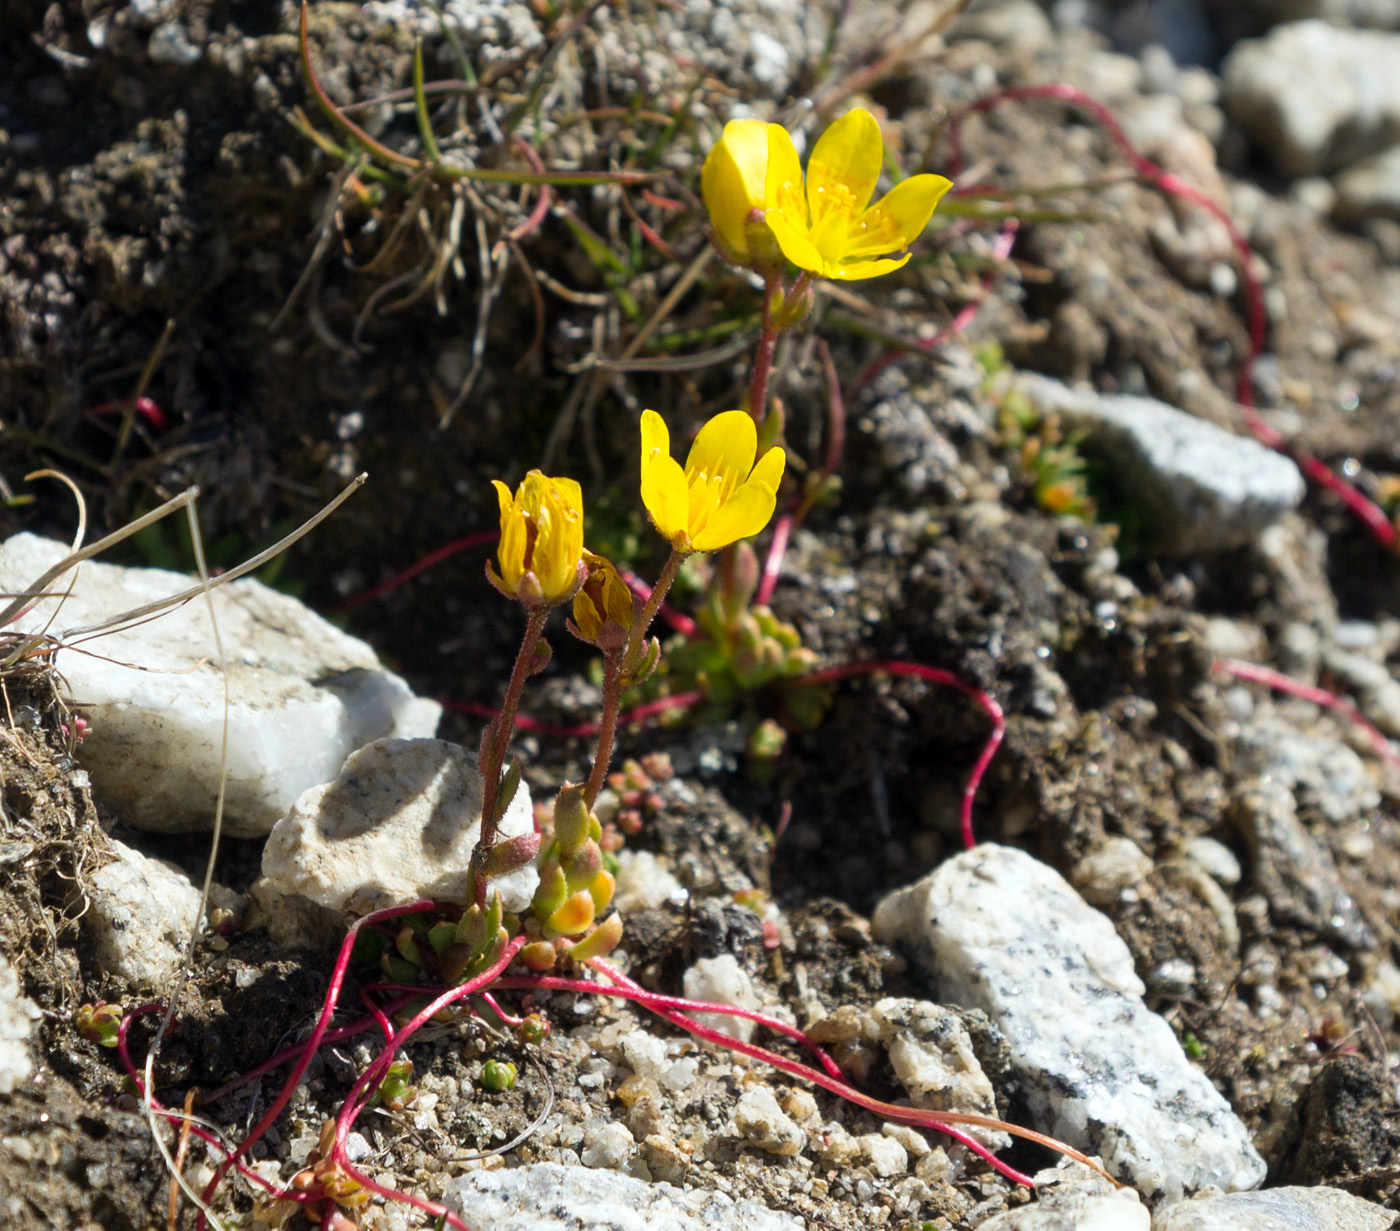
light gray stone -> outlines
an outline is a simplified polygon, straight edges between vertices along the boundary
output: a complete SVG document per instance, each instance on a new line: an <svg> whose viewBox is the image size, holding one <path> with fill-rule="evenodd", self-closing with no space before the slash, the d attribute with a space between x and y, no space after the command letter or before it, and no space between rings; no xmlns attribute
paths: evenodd
<svg viewBox="0 0 1400 1231"><path fill-rule="evenodd" d="M83 918L101 970L142 988L159 989L180 970L198 916L200 891L179 868L113 841L109 844L116 859L93 874L87 889L89 903Z"/></svg>
<svg viewBox="0 0 1400 1231"><path fill-rule="evenodd" d="M683 1191L665 1183L650 1184L624 1174L540 1162L512 1169L472 1172L448 1182L443 1203L475 1225L495 1231L662 1231L804 1231L803 1220L706 1189Z"/></svg>
<svg viewBox="0 0 1400 1231"><path fill-rule="evenodd" d="M336 781L311 788L273 829L263 850L263 879L280 894L300 896L328 909L361 914L426 898L464 902L467 867L480 830L481 780L471 757L459 746L441 740L379 740L349 755ZM525 910L538 884L538 872L532 862L509 875L491 880L509 911ZM503 818L498 833L506 839L534 831L529 789L522 783Z"/></svg>
<svg viewBox="0 0 1400 1231"><path fill-rule="evenodd" d="M978 1226L978 1231L1149 1231L1150 1213L1131 1188L1117 1188L1082 1165L1069 1163L1065 1166L1044 1170L1035 1175L1036 1199L1034 1203L995 1216Z"/></svg>
<svg viewBox="0 0 1400 1231"><path fill-rule="evenodd" d="M1150 545L1166 555L1187 556L1218 552L1249 544L1267 527L1298 504L1306 490L1294 462L1248 438L1236 436L1208 422L1153 399L1078 391L1048 377L1024 374L1016 383L1040 412L1057 414L1066 428L1084 432L1091 447L1111 460L1124 487L1142 507L1156 540Z"/></svg>
<svg viewBox="0 0 1400 1231"><path fill-rule="evenodd" d="M1243 1125L1205 1075L1191 1066L1167 1022L1146 1008L1131 954L1107 918L1093 909L1054 871L1019 850L983 845L949 860L923 879L884 898L872 921L876 937L906 950L927 975L936 999L984 1011L1005 1036L1035 1127L1103 1159L1109 1171L1151 1200L1175 1200L1211 1185L1230 1191L1252 1188L1264 1179L1265 1168Z"/></svg>
<svg viewBox="0 0 1400 1231"><path fill-rule="evenodd" d="M1337 1189L1288 1187L1252 1193L1212 1194L1159 1210L1152 1223L1152 1231L1390 1231L1395 1221L1395 1213Z"/></svg>
<svg viewBox="0 0 1400 1231"><path fill-rule="evenodd" d="M1225 102L1232 116L1245 128L1260 149L1284 172L1295 177L1334 171L1400 141L1400 36L1375 31L1339 29L1315 19L1280 25L1262 39L1240 42L1222 64Z"/></svg>
<svg viewBox="0 0 1400 1231"><path fill-rule="evenodd" d="M4 957L0 954L0 1094L9 1094L27 1081L33 1070L28 1041L35 1023L42 1016L38 1006L21 994L17 973Z"/></svg>
<svg viewBox="0 0 1400 1231"><path fill-rule="evenodd" d="M296 600L246 578L211 592L227 660L231 696L225 833L236 836L263 836L308 787L333 779L348 753L373 739L391 735L427 736L435 732L440 706L414 696L402 679L384 669L368 645L343 633ZM92 775L94 793L133 827L155 832L193 832L210 828L217 791L224 717L224 689L206 603L202 596L167 614L84 643L87 653L59 652L56 662L74 702L92 726L77 755ZM59 630L87 625L191 588L192 579L177 573L88 562L62 580L60 590L73 583L71 596L45 599L11 626L19 631ZM64 544L21 533L0 547L0 591L21 591L68 552Z"/></svg>

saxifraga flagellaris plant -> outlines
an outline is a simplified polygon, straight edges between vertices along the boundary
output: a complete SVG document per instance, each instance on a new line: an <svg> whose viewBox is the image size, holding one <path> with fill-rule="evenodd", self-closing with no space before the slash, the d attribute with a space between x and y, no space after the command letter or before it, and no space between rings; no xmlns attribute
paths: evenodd
<svg viewBox="0 0 1400 1231"><path fill-rule="evenodd" d="M869 207L882 159L878 126L866 112L852 112L818 142L804 181L788 134L772 125L737 129L704 177L715 237L728 254L762 273L768 292L748 408L723 412L702 426L683 465L672 456L666 420L650 409L641 416L640 492L643 505L672 552L644 603L632 596L609 560L585 548L582 488L573 479L530 471L515 490L497 482L501 540L489 580L525 612L525 631L499 712L483 733L478 763L483 779L482 824L463 903L421 902L386 909L354 922L344 940L311 1036L243 1076L241 1083L290 1062L287 1081L244 1141L230 1149L198 1124L190 1130L223 1156L203 1195L206 1203L233 1167L279 1202L295 1202L314 1222L348 1231L373 1194L408 1203L443 1224L467 1231L468 1222L434 1201L388 1188L350 1162L345 1142L359 1115L375 1103L390 1107L411 1097L413 1071L400 1053L423 1025L461 1010L487 1012L527 1042L540 1042L549 1026L537 1013L515 1019L493 996L509 989L578 992L633 1000L673 1025L822 1087L881 1117L947 1133L1016 1183L1030 1182L963 1131L966 1126L1000 1128L1089 1162L1060 1142L984 1117L893 1106L859 1092L830 1057L797 1029L763 1013L684 1000L648 990L603 960L624 934L594 808L610 764L622 697L654 671L662 650L649 630L684 558L699 552L724 551L765 529L774 515L788 458L766 413L766 370L777 330L800 321L814 278L860 279L898 269L947 185L937 176L914 177ZM594 761L587 782L560 787L546 832L499 840L499 822L520 781L520 766L506 762L524 686L550 659L545 625L558 606L571 609L570 631L603 655L604 688ZM385 1046L360 1074L292 1186L282 1188L248 1168L243 1160L285 1109L322 1044L352 1037L368 1029L382 1032ZM811 1049L811 1065L720 1034L695 1018L697 1012L746 1017ZM370 1015L347 1025L330 1028L350 964L365 938L389 980L361 988ZM527 910L511 916L489 882L533 861L540 871L539 886ZM143 1081L130 1060L126 1035L132 1020L159 1007L144 1004L122 1016L115 1043L134 1081ZM748 560L726 619L733 622L754 587ZM482 1084L506 1088L513 1074L498 1062ZM785 260L802 270L793 288L782 287ZM99 1038L110 1032L94 1010L91 1026Z"/></svg>

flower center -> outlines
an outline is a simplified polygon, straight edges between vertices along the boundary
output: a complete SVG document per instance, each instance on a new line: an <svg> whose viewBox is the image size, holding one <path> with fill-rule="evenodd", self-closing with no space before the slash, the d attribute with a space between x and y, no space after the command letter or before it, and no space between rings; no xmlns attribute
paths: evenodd
<svg viewBox="0 0 1400 1231"><path fill-rule="evenodd" d="M816 187L810 202L812 223L810 233L811 241L826 261L837 262L845 254L849 239L851 219L856 212L856 197L845 184L833 182Z"/></svg>
<svg viewBox="0 0 1400 1231"><path fill-rule="evenodd" d="M709 473L703 469L687 475L689 498L687 523L691 539L702 533L711 519L727 501L737 484L738 475L730 472Z"/></svg>

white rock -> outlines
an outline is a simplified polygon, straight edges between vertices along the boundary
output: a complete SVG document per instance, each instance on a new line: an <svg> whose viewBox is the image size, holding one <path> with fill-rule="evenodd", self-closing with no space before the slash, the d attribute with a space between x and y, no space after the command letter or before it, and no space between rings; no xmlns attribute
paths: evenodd
<svg viewBox="0 0 1400 1231"><path fill-rule="evenodd" d="M1205 836L1198 836L1187 840L1183 845L1183 854L1220 884L1230 886L1238 884L1242 878L1242 868L1234 852L1218 840Z"/></svg>
<svg viewBox="0 0 1400 1231"><path fill-rule="evenodd" d="M1347 221L1376 217L1400 219L1400 146L1396 146L1350 167L1336 177L1336 198L1334 209L1338 217Z"/></svg>
<svg viewBox="0 0 1400 1231"><path fill-rule="evenodd" d="M781 1108L771 1090L760 1086L753 1086L744 1091L735 1108L733 1115L736 1133L750 1146L778 1156L794 1156L806 1147L806 1134Z"/></svg>
<svg viewBox="0 0 1400 1231"><path fill-rule="evenodd" d="M1105 1180L1079 1165L1039 1172L1036 1177L1036 1203L997 1215L979 1225L978 1231L1150 1231L1150 1214L1130 1188L1116 1189Z"/></svg>
<svg viewBox="0 0 1400 1231"><path fill-rule="evenodd" d="M623 849L618 856L614 905L624 916L631 911L658 908L668 903L684 906L688 896L687 891L661 861L652 852Z"/></svg>
<svg viewBox="0 0 1400 1231"><path fill-rule="evenodd" d="M4 957L0 954L0 1094L10 1094L28 1079L33 1069L28 1043L34 1024L41 1017L41 1011L32 1001L21 995L17 973Z"/></svg>
<svg viewBox="0 0 1400 1231"><path fill-rule="evenodd" d="M803 1220L706 1189L682 1191L666 1183L650 1184L630 1176L550 1163L540 1163L509 1169L472 1172L449 1181L442 1201L472 1224L495 1231L667 1231L803 1231Z"/></svg>
<svg viewBox="0 0 1400 1231"><path fill-rule="evenodd" d="M715 958L699 960L683 974L683 988L686 999L728 1005L755 1011L760 1007L750 976L742 969L733 955L724 954ZM697 1013L692 1016L709 1027L743 1042L751 1041L757 1025L749 1019L714 1013Z"/></svg>
<svg viewBox="0 0 1400 1231"><path fill-rule="evenodd" d="M585 1130L580 1158L585 1167L618 1170L625 1168L634 1151L634 1141L632 1135L625 1125L611 1121L603 1124L592 1124Z"/></svg>
<svg viewBox="0 0 1400 1231"><path fill-rule="evenodd" d="M377 737L433 735L441 710L436 703L415 697L401 678L384 670L368 645L341 632L298 602L251 579L242 579L211 592L228 664L231 702L225 832L235 836L263 836L308 787L332 779L350 751ZM60 652L56 659L74 701L92 725L78 755L92 776L95 793L134 827L156 832L195 832L210 828L218 783L225 695L205 599L201 597L163 616L85 643L94 654ZM171 572L88 563L80 565L70 598L45 600L10 627L23 631L75 629L191 588L192 578ZM21 591L67 553L64 544L21 533L0 546L0 591Z"/></svg>
<svg viewBox="0 0 1400 1231"><path fill-rule="evenodd" d="M862 1135L857 1138L863 1155L871 1169L878 1177L891 1178L905 1174L908 1167L908 1153L897 1140L880 1133Z"/></svg>
<svg viewBox="0 0 1400 1231"><path fill-rule="evenodd" d="M164 861L152 859L116 841L110 842L116 861L97 870L91 877L88 889L89 907L83 919L101 969L137 986L158 989L179 971L198 915L200 891L178 867Z"/></svg>
<svg viewBox="0 0 1400 1231"><path fill-rule="evenodd" d="M993 1116L997 1115L994 1090L975 1055L970 1036L955 1012L940 1005L911 999L883 998L869 1012L896 1076L917 1108ZM984 1128L963 1129L993 1150L1006 1149L1012 1142L1007 1134Z"/></svg>
<svg viewBox="0 0 1400 1231"><path fill-rule="evenodd" d="M1072 882L1087 900L1097 905L1106 906L1117 900L1124 890L1136 887L1154 870L1153 859L1127 837L1110 835L1076 864L1072 872Z"/></svg>
<svg viewBox="0 0 1400 1231"><path fill-rule="evenodd" d="M467 866L480 829L481 781L472 759L461 747L441 740L379 740L349 755L336 781L308 789L287 815L275 825L264 848L262 867L265 881L281 894L297 894L329 909L364 913L425 898L465 901ZM536 867L531 863L509 875L490 881L500 891L507 911L525 910L539 882ZM534 832L529 790L522 782L498 829L504 839Z"/></svg>
<svg viewBox="0 0 1400 1231"><path fill-rule="evenodd" d="M1211 423L1153 399L1074 390L1051 378L1029 374L1018 377L1017 385L1040 412L1057 414L1068 430L1084 431L1093 448L1105 455L1116 468L1126 489L1132 491L1156 537L1152 547L1167 555L1188 556L1222 551L1249 544L1268 526L1299 503L1305 491L1302 477L1294 462L1251 439L1231 434Z"/></svg>
<svg viewBox="0 0 1400 1231"><path fill-rule="evenodd" d="M1373 31L1338 29L1316 19L1277 26L1265 38L1238 43L1222 65L1226 108L1284 173L1298 176L1329 172L1383 149L1400 139L1400 36Z"/></svg>
<svg viewBox="0 0 1400 1231"><path fill-rule="evenodd" d="M1152 1199L1174 1200L1210 1185L1229 1190L1253 1188L1264 1179L1265 1167L1242 1124L1206 1077L1188 1063L1168 1023L1145 1007L1131 955L1107 918L1088 906L1056 872L1020 851L986 844L949 860L920 881L885 898L876 909L872 929L879 940L900 945L928 972L938 999L984 1010L1005 1036L1036 1127L1084 1151L1100 1155L1111 1172Z"/></svg>
<svg viewBox="0 0 1400 1231"><path fill-rule="evenodd" d="M1341 1191L1324 1187L1311 1188L1287 1187L1252 1193L1216 1194L1160 1209L1152 1221L1152 1231L1389 1231L1395 1219L1394 1212Z"/></svg>

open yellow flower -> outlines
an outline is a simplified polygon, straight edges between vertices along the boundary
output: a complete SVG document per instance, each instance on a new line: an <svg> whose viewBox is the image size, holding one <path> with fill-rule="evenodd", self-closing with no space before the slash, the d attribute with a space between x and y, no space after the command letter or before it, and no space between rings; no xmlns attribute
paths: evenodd
<svg viewBox="0 0 1400 1231"><path fill-rule="evenodd" d="M566 478L551 478L536 470L529 471L513 495L503 482L493 481L499 499L501 535L498 551L500 577L493 579L504 592L528 606L554 606L572 596L580 582L580 564L583 548L583 514L581 488L576 481Z"/></svg>
<svg viewBox="0 0 1400 1231"><path fill-rule="evenodd" d="M768 125L768 152L764 196L767 206L766 221L787 258L801 268L828 279L855 280L878 276L900 268L910 256L884 257L905 248L921 234L939 200L952 185L944 176L917 174L901 182L875 204L868 206L883 167L883 143L878 123L868 111L856 108L828 127L815 146L808 163L805 184L798 156L790 136L780 125Z"/></svg>
<svg viewBox="0 0 1400 1231"><path fill-rule="evenodd" d="M702 194L719 248L726 258L743 265L756 263L781 266L783 257L765 220L767 167L769 155L769 124L753 119L737 119L727 123L720 138L704 162L701 181Z"/></svg>
<svg viewBox="0 0 1400 1231"><path fill-rule="evenodd" d="M671 456L668 430L662 417L649 409L642 414L641 498L659 532L680 552L713 551L759 532L769 522L776 505L776 492L785 467L785 452L779 447L770 448L754 465L758 434L752 418L741 410L726 411L714 417L703 427L693 443L684 470Z"/></svg>

